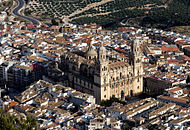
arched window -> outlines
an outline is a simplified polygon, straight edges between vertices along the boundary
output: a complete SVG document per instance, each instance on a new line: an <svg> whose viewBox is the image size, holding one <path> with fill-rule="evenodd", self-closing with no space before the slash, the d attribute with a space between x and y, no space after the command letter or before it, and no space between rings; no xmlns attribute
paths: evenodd
<svg viewBox="0 0 190 130"><path fill-rule="evenodd" d="M120 78L122 78L122 73L120 73Z"/></svg>
<svg viewBox="0 0 190 130"><path fill-rule="evenodd" d="M133 90L130 90L130 96L133 96Z"/></svg>
<svg viewBox="0 0 190 130"><path fill-rule="evenodd" d="M140 61L139 57L136 62L137 63L141 62Z"/></svg>
<svg viewBox="0 0 190 130"><path fill-rule="evenodd" d="M104 78L104 83L106 83L106 78Z"/></svg>
<svg viewBox="0 0 190 130"><path fill-rule="evenodd" d="M124 93L122 89L121 94L121 99L125 98L124 97Z"/></svg>

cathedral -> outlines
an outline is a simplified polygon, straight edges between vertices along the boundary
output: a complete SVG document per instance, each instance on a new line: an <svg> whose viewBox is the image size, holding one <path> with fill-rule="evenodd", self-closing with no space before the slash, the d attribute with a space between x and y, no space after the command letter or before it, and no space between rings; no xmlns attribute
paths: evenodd
<svg viewBox="0 0 190 130"><path fill-rule="evenodd" d="M115 97L123 100L128 97L139 94L143 91L143 68L141 60L142 58L142 54L140 49L140 45L142 41L140 38L136 38L133 40L131 40L131 50L128 56L130 61L124 62L112 57L107 54L107 49L101 43L96 51L90 42L87 52L70 52L64 53L61 57L61 65L60 67L64 72L68 80L68 86L72 87L77 90L83 92L88 93L92 95L96 98L96 102L99 103L103 100L107 100L114 96Z"/></svg>

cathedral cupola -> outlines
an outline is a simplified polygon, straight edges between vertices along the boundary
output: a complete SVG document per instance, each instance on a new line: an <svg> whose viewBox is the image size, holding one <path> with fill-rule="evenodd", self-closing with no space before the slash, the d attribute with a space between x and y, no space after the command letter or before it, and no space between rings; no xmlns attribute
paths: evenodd
<svg viewBox="0 0 190 130"><path fill-rule="evenodd" d="M89 43L89 45L88 49L86 53L86 58L90 60L92 59L96 59L97 57L97 53L94 49L91 43Z"/></svg>

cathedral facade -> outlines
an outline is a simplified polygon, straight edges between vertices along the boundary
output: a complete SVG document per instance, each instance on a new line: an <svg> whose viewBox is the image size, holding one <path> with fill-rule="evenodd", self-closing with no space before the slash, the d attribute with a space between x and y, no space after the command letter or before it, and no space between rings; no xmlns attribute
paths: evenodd
<svg viewBox="0 0 190 130"><path fill-rule="evenodd" d="M142 58L142 54L140 50L140 45L141 41L140 38L136 38L133 40L131 40L131 51L129 55L129 61L127 62L121 61L117 59L112 58L111 56L107 55L107 51L101 42L99 47L96 51L90 43L88 49L85 53L80 52L64 53L61 58L61 64L60 68L64 71L67 77L68 81L68 86L72 87L77 90L83 92L88 93L92 95L96 98L96 102L99 103L103 100L109 99L113 96L122 100L128 97L139 94L143 91L143 73Z"/></svg>

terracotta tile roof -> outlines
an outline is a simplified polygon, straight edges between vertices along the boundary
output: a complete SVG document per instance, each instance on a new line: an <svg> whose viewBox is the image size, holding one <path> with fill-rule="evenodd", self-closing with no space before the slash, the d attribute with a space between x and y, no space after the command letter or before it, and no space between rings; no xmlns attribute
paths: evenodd
<svg viewBox="0 0 190 130"><path fill-rule="evenodd" d="M166 47L164 44L161 48L163 52L173 52L178 51L180 50L176 47Z"/></svg>
<svg viewBox="0 0 190 130"><path fill-rule="evenodd" d="M72 130L77 130L79 129L73 128L69 129Z"/></svg>
<svg viewBox="0 0 190 130"><path fill-rule="evenodd" d="M183 89L180 88L173 88L168 90L169 92L173 92L178 91Z"/></svg>
<svg viewBox="0 0 190 130"><path fill-rule="evenodd" d="M184 103L188 103L188 100L184 98L176 98L168 96L160 96L160 98L173 101L178 102Z"/></svg>
<svg viewBox="0 0 190 130"><path fill-rule="evenodd" d="M9 102L10 104L9 105L10 107L18 105L19 103L15 101L11 101Z"/></svg>

